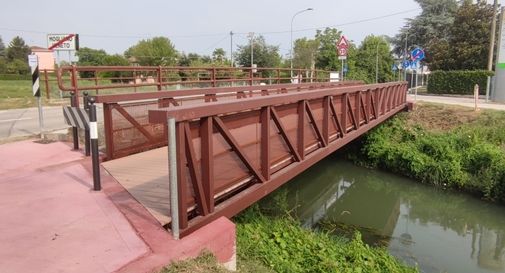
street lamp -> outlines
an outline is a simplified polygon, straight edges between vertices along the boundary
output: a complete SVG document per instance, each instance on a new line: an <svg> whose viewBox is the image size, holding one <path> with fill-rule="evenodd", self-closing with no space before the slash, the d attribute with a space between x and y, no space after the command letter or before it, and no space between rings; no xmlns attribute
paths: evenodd
<svg viewBox="0 0 505 273"><path fill-rule="evenodd" d="M313 11L313 8L308 8L297 12L292 16L291 25L291 32L290 30L291 36L291 42L290 59L290 64L291 72L290 74L292 79L293 75L293 23L294 19L297 15L307 11Z"/></svg>

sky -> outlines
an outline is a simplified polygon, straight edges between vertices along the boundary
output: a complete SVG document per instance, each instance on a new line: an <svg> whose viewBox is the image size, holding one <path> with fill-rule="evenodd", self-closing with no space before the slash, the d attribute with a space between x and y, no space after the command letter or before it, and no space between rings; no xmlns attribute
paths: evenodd
<svg viewBox="0 0 505 273"><path fill-rule="evenodd" d="M405 23L405 18L413 18L421 12L420 7L412 0L316 0L308 1L294 0L286 1L258 0L250 1L228 0L211 0L176 1L146 0L140 1L122 0L51 1L17 0L19 1L2 1L0 12L0 34L6 46L13 37L20 36L30 45L47 47L47 33L79 33L81 47L88 47L105 50L109 53L122 53L140 40L160 36L169 37L178 51L210 55L215 48L224 48L228 55L230 51L230 31L236 33L233 37L233 46L248 44L247 33L252 32L263 35L267 43L279 46L281 55L288 56L290 47L290 27L292 16L299 11L310 7L315 10L302 13L296 16L293 22L293 38L313 37L317 28L332 26L342 31L347 38L359 44L369 34L394 36ZM380 19L366 20L386 16Z"/></svg>

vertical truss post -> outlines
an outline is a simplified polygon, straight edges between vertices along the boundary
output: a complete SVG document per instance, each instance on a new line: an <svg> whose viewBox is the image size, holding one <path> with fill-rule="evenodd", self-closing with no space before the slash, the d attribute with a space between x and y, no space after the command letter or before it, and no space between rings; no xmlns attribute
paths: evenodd
<svg viewBox="0 0 505 273"><path fill-rule="evenodd" d="M176 133L176 124L174 118L167 118L168 142L168 161L169 165L168 167L169 177L170 199L170 204L171 226L172 234L175 240L179 240L179 222L178 199L178 183L177 168Z"/></svg>
<svg viewBox="0 0 505 273"><path fill-rule="evenodd" d="M260 119L261 129L261 137L260 141L261 149L261 170L262 174L266 181L270 180L270 124L271 116L270 107L266 106L261 109L261 115Z"/></svg>

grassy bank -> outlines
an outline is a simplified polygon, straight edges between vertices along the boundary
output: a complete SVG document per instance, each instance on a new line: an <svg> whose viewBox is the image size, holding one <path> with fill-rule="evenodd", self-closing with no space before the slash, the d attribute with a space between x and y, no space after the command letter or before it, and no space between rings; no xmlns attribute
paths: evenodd
<svg viewBox="0 0 505 273"><path fill-rule="evenodd" d="M356 232L352 240L322 232L318 232L305 229L300 226L299 222L286 213L279 213L287 208L282 189L261 202L246 210L234 219L237 229L237 244L238 272L247 273L264 273L331 272L378 272L393 272L397 273L418 272L417 269L411 268L404 265L389 254L386 249L371 247L362 242L360 234ZM203 254L195 259L174 264L160 273L183 272L201 272L222 273L229 272L216 264L215 258L208 254Z"/></svg>
<svg viewBox="0 0 505 273"><path fill-rule="evenodd" d="M359 164L375 168L379 168L410 177L419 181L437 186L457 189L477 194L488 200L500 202L505 202L505 112L486 110L475 112L470 108L432 104L418 104L416 111L401 114L373 130L362 138L358 144L347 153L350 158Z"/></svg>

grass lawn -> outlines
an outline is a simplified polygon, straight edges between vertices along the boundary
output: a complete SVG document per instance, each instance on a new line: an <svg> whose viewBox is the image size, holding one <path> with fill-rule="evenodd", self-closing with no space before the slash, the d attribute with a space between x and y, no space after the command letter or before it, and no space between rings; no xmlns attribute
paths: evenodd
<svg viewBox="0 0 505 273"><path fill-rule="evenodd" d="M31 81L27 80L0 80L0 110L22 108L32 107L36 107L37 103L36 99L32 94L32 85ZM51 92L50 94L51 98L49 101L46 97L46 92L44 83L42 81L41 86L41 93L43 100L43 105L61 105L62 102L56 82L50 82L50 88ZM69 100L64 100L65 103Z"/></svg>

